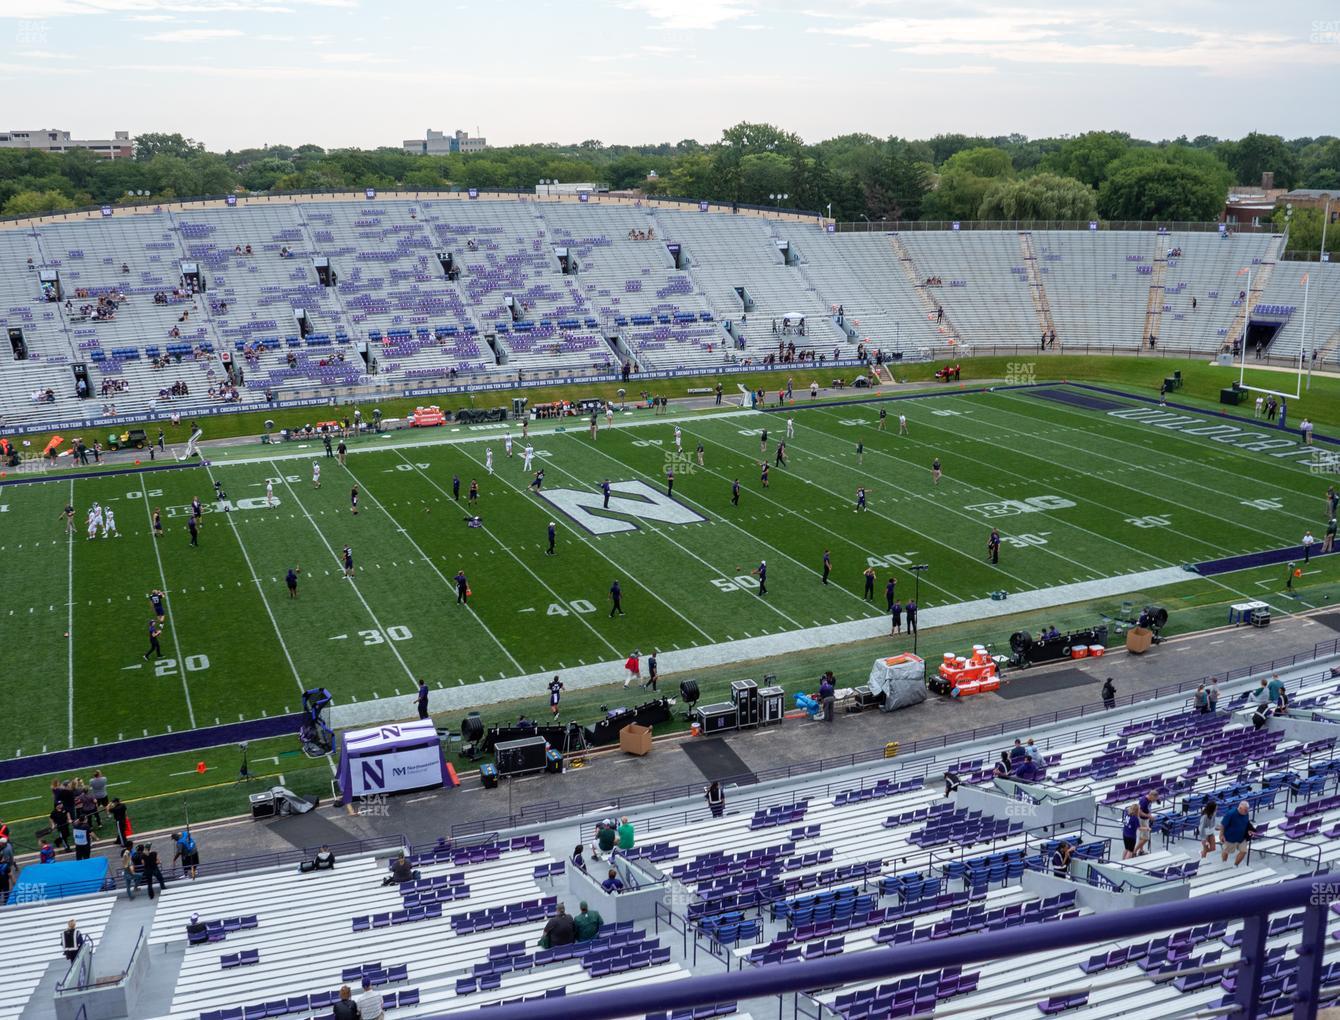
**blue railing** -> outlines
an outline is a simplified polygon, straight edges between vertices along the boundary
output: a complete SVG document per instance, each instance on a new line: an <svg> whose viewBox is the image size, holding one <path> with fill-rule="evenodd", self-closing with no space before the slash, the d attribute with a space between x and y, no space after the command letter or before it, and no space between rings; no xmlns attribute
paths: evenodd
<svg viewBox="0 0 1340 1020"><path fill-rule="evenodd" d="M1244 926L1231 1013L1242 1020L1255 1020L1265 1014L1258 999L1267 963L1265 948L1271 914L1304 910L1304 920L1298 952L1297 988L1291 995L1295 1020L1316 1016L1319 1005L1328 904L1340 896L1340 882L1297 878L1287 882L1170 903L896 947L689 978L650 986L634 985L562 999L536 1000L450 1014L452 1020L563 1020L579 1013L586 1020L609 1020L695 1007L874 981L957 966L964 967L1036 953L1071 952L1078 948L1203 924L1242 921Z"/></svg>

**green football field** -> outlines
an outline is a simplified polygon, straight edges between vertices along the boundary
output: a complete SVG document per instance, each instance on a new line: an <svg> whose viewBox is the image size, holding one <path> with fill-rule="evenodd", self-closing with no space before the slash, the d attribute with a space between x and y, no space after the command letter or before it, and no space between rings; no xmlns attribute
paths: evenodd
<svg viewBox="0 0 1340 1020"><path fill-rule="evenodd" d="M1116 397L1100 409L1062 402L1035 391L1003 391L781 411L620 418L593 443L582 421L561 432L534 429L535 467L546 470L543 495L530 492L517 431L509 460L499 425L390 438L359 439L344 468L314 447L256 447L209 467L0 487L8 710L0 718L0 758L296 711L303 687L328 686L340 702L409 695L421 676L436 688L622 660L635 648L675 650L883 615L885 581L894 576L901 600L912 596L911 563L929 564L920 584L922 609L977 599L998 588L1014 593L1297 544L1305 529L1324 534L1323 495L1332 480L1278 434L1190 414L1218 431L1196 436L1111 412L1152 406ZM168 592L162 659L145 663L152 588ZM114 510L120 538L86 539L84 514L94 501ZM768 464L793 417L786 467L772 467L769 488L760 483L761 429L768 429ZM1208 582L1228 593L1262 598L1279 585L1229 574ZM206 508L198 547L191 547L185 521L194 495ZM994 525L1004 540L999 566L987 564L985 542ZM618 578L626 616L610 618L609 587ZM458 606L453 575L466 573L473 597ZM878 570L874 602L861 596L866 566ZM67 537L60 513L67 501L76 506L76 533ZM235 509L216 511L213 481L221 482ZM759 598L753 568L766 559L768 595ZM290 599L283 575L300 565L299 598ZM354 554L355 580L345 579L340 554L347 544ZM154 540L149 514L161 507L167 533ZM614 488L611 512L604 511L598 485L607 478ZM557 523L557 555L546 555L548 522ZM831 584L819 583L825 548L832 554ZM481 483L477 508L466 509L470 480ZM667 466L676 473L672 499L664 497ZM860 486L870 494L864 514L854 508ZM945 476L934 486L930 466L938 456ZM350 489L360 487L360 514L351 513ZM321 488L312 483L312 459L321 462ZM683 455L675 453L674 423L682 429ZM731 504L731 482L740 479L740 505ZM461 479L461 503L452 500L453 474Z"/></svg>

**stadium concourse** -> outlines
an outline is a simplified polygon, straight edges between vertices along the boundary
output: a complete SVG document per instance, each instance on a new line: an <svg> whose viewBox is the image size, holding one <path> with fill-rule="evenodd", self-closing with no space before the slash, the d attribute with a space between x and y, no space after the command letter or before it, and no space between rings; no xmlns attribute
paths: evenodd
<svg viewBox="0 0 1340 1020"><path fill-rule="evenodd" d="M195 883L172 874L157 900L106 893L6 909L0 931L7 972L0 1017L53 1016L52 987L67 972L56 933L70 917L97 942L91 975L131 971L129 1016L197 1020L327 1017L345 984L359 997L364 977L393 1018L435 1015L502 1003L641 988L795 960L847 958L884 946L913 947L975 933L1052 924L1149 903L1185 902L1328 870L1340 854L1332 837L1340 818L1333 720L1340 709L1339 614L1285 616L1265 631L1246 627L1172 639L1140 658L1119 653L1086 663L1077 678L1047 667L1016 674L1018 723L977 715L977 702L930 701L901 713L841 715L831 724L798 720L723 740L692 738L659 744L647 758L592 755L586 768L485 791L471 775L462 789L394 797L360 813L325 810L271 822L242 821L197 829L208 860ZM1155 1018L1230 1013L1244 937L1240 923L1190 925L972 966L947 966L886 981L851 983L778 999L732 999L691 1011L692 1017L789 1015L848 1020L902 1016ZM1267 930L1260 1016L1294 1010L1303 914L1280 913ZM1197 823L1207 797L1222 815L1244 801L1257 829L1245 862L1202 854ZM1041 755L1041 775L1024 785L993 777L992 764L1019 738L1030 738ZM1143 796L1153 818L1149 854L1124 861L1122 815ZM1291 713L1255 726L1250 693L1274 673L1291 691ZM595 825L606 816L630 820L632 848L597 860ZM1215 713L1193 711L1196 678L1229 672ZM853 765L839 756L892 739L910 751ZM1321 972L1323 1004L1340 995L1340 952L1328 952ZM577 943L566 923L550 923L561 903L572 914L585 902L604 922L581 918ZM936 740L923 751L912 744L972 725L994 727L991 736ZM300 870L323 843L337 851L332 870ZM710 780L724 779L725 808L717 815L701 793ZM403 847L413 877L397 885L387 866ZM1117 682L1117 707L1096 705L1102 676ZM683 796L650 798L651 789L679 784ZM1054 853L1064 839L1075 851L1060 868ZM586 846L583 877L570 860L578 844ZM621 889L601 887L612 867ZM947 794L946 772L962 783Z"/></svg>
<svg viewBox="0 0 1340 1020"><path fill-rule="evenodd" d="M952 356L977 346L1051 347L1135 352L1155 338L1162 350L1208 354L1229 349L1243 333L1248 309L1265 357L1287 360L1306 348L1297 263L1279 263L1283 235L1160 230L828 232L818 217L594 197L588 202L446 195L205 202L25 221L0 227L0 322L16 352L0 371L0 412L6 425L191 415L346 392L385 393L569 376L708 370L810 360L853 363L873 351L893 360ZM1311 284L1315 318L1330 324L1340 300L1334 273L1321 273ZM1326 361L1335 356L1335 336L1315 337Z"/></svg>

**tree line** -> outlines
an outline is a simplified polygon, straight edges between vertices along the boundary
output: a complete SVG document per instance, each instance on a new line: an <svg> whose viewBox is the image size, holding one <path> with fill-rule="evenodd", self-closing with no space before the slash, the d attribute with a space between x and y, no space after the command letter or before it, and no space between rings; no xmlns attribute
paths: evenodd
<svg viewBox="0 0 1340 1020"><path fill-rule="evenodd" d="M1263 170L1273 172L1277 187L1340 188L1340 137L1296 138L1254 133L1233 141L1203 135L1155 142L1100 130L1069 138L983 137L947 133L923 140L850 134L806 144L798 135L770 124L740 123L724 130L718 141L631 146L608 145L594 139L571 145L541 144L493 148L476 154L414 155L392 148L327 150L315 145L277 145L217 153L179 134L149 133L136 138L133 160L106 160L81 149L62 154L0 149L0 214L23 217L97 204L166 201L236 192L463 188L531 190L540 179L601 183L615 190L638 189L650 195L807 209L841 220L1124 220L1209 221L1219 218L1230 186L1259 184Z"/></svg>

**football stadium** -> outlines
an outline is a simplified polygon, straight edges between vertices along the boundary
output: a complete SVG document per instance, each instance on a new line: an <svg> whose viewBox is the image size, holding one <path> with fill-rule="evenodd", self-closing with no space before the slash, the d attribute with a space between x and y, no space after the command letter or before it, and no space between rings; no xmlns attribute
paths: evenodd
<svg viewBox="0 0 1340 1020"><path fill-rule="evenodd" d="M987 67L930 64L906 71L910 89L953 84L935 118L895 123L876 110L814 112L813 141L746 117L780 103L806 122L804 83L722 64L683 88L711 100L711 118L629 98L676 53L724 54L750 28L797 55L809 39L839 39L854 98L869 49L904 61L919 33L967 48L954 17L883 21L865 10L773 13L751 4L616 5L604 12L633 50L574 67L549 53L534 58L612 105L543 111L485 96L495 142L461 131L387 143L434 111L393 91L411 80L370 26L346 41L333 28L368 5L255 1L189 11L160 3L15 5L16 73L42 64L54 91L15 84L48 119L80 126L100 74L113 112L146 130L85 141L67 129L0 133L0 593L6 704L0 728L0 1020L367 1020L420 1017L822 1020L1327 1016L1340 1005L1340 892L1328 874L1340 858L1340 274L1340 139L1307 135L1284 101L1334 71L1334 22L1271 40L1203 36L1191 49L1161 49L1168 24L1121 52L1055 29L1074 13L1001 12ZM1262 93L1261 132L1231 128L1208 76L1191 72L1178 118L1131 103L1097 113L992 112L1004 135L951 134L988 74L1023 83L1088 59L1092 89L1121 92L1129 69L1196 57L1199 45L1241 60ZM161 92L161 46L198 48L200 110L170 105ZM341 76L376 90L335 116L288 92ZM515 27L515 50L560 48L573 28L541 8ZM271 25L308 33L312 67L267 64ZM387 6L383 21L429 45L452 16ZM216 87L243 105L262 86L286 92L244 118L215 116ZM125 47L125 64L94 55L90 29ZM720 141L632 144L689 127ZM246 148L271 131L323 142ZM526 141L601 131L621 143ZM1021 75L1019 38L1041 62Z"/></svg>

